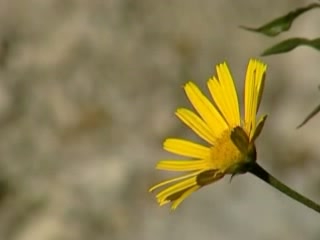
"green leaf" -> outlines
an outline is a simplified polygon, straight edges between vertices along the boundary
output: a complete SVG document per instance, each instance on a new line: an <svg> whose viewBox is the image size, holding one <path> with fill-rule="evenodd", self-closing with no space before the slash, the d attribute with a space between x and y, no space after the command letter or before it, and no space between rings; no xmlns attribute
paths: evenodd
<svg viewBox="0 0 320 240"><path fill-rule="evenodd" d="M297 126L297 128L300 128L304 125L312 118L318 113L320 112L320 104L309 114L308 115L303 121L302 123Z"/></svg>
<svg viewBox="0 0 320 240"><path fill-rule="evenodd" d="M279 54L291 51L297 47L302 46L308 46L320 51L320 38L313 39L299 38L292 38L283 41L265 50L261 55L262 56L266 56L270 55Z"/></svg>
<svg viewBox="0 0 320 240"><path fill-rule="evenodd" d="M290 12L287 14L283 16L279 17L264 25L257 28L253 28L244 26L239 26L242 28L246 30L256 32L269 36L273 37L278 35L281 33L289 30L293 22L297 17L306 12L312 9L320 7L320 4L314 3L304 7L302 7Z"/></svg>
<svg viewBox="0 0 320 240"><path fill-rule="evenodd" d="M302 127L304 125L312 118L317 114L320 112L320 104L317 106L316 107L309 115L308 113L307 117L302 121L302 123L297 126L297 129ZM320 90L320 84L318 87L318 90Z"/></svg>

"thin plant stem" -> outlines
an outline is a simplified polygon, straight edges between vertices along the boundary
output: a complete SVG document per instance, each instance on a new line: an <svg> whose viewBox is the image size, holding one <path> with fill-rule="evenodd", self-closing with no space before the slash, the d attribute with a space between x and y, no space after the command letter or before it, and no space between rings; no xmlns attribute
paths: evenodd
<svg viewBox="0 0 320 240"><path fill-rule="evenodd" d="M265 170L259 165L256 163L251 166L250 167L249 172L283 193L288 196L306 206L314 210L319 213L320 213L320 205L300 194L283 183L274 177Z"/></svg>

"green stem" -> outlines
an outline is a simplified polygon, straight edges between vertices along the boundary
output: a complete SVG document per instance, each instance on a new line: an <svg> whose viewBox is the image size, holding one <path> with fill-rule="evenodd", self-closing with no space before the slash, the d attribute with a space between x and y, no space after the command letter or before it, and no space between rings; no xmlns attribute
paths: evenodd
<svg viewBox="0 0 320 240"><path fill-rule="evenodd" d="M290 188L278 180L270 174L259 165L255 162L250 168L249 172L267 183L278 190L295 200L319 213L320 213L320 205L316 203L302 195Z"/></svg>

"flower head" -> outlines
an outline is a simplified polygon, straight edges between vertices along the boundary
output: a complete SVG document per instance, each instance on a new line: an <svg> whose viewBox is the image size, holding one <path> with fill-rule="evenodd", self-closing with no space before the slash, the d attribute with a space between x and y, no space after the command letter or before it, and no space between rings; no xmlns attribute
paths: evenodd
<svg viewBox="0 0 320 240"><path fill-rule="evenodd" d="M256 59L251 59L248 65L245 79L244 98L244 116L241 120L237 93L231 74L226 63L223 63L216 66L217 77L214 76L207 81L207 86L213 101L210 101L199 89L193 82L188 82L184 87L185 93L193 106L195 111L184 108L177 109L176 114L177 117L207 143L206 145L199 144L188 140L173 138L166 139L163 144L166 151L183 156L182 160L163 160L157 163L157 169L172 171L182 171L187 173L179 177L163 181L150 188L150 192L161 189L156 196L158 202L160 206L170 202L172 211L187 197L192 193L201 188L222 178L227 174L234 175L247 172L250 167L250 164L256 162L256 152L254 141L259 135L266 119L266 114L256 121L256 114L258 110L263 90L266 69L266 65Z"/></svg>

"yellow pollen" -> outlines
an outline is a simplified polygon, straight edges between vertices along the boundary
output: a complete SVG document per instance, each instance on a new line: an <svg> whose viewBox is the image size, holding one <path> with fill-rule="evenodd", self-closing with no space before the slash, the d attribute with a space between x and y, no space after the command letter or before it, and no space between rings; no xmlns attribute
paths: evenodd
<svg viewBox="0 0 320 240"><path fill-rule="evenodd" d="M227 129L229 130L225 130L222 134L217 140L216 144L212 147L211 148L211 157L212 161L216 164L219 163L219 168L222 172L227 173L233 174L236 167L240 165L245 162L246 157L247 153L245 152L241 152L231 139L230 137L232 130L233 129Z"/></svg>

